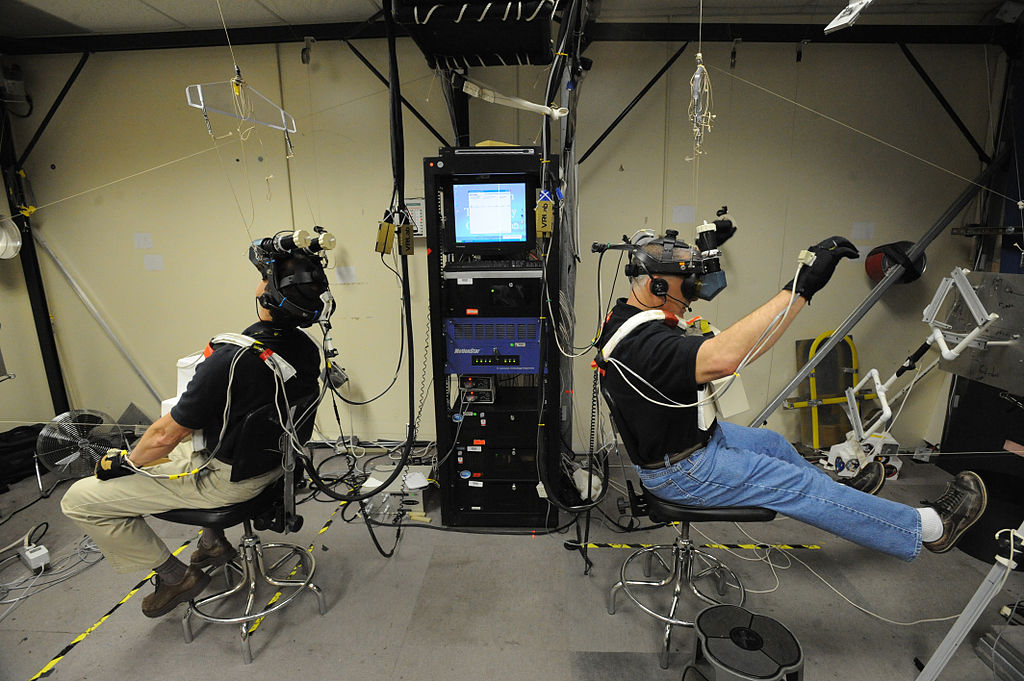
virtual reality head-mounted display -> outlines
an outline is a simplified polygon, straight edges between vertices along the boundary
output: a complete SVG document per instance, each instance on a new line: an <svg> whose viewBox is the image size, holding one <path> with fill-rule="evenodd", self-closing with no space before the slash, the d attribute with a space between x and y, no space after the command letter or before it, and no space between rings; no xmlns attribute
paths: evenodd
<svg viewBox="0 0 1024 681"><path fill-rule="evenodd" d="M323 268L322 255L310 248L311 242L307 233L301 230L293 233L257 240L249 247L249 259L267 282L266 290L257 298L260 305L269 310L273 323L288 326L307 327L329 316L333 311L334 302L329 290L329 284Z"/></svg>
<svg viewBox="0 0 1024 681"><path fill-rule="evenodd" d="M599 252L610 249L628 251L631 259L624 269L625 276L633 278L643 275L651 276L650 290L654 296L665 296L668 292L668 282L656 278L656 275L670 275L683 277L682 293L687 300L711 300L727 286L725 273L721 267L719 246L733 235L736 230L724 207L717 214L719 218L711 223L705 223L697 229L697 245L691 245L678 238L678 231L669 229L663 237L656 237L653 232L646 231L630 240L623 236L624 244L593 244L592 251Z"/></svg>

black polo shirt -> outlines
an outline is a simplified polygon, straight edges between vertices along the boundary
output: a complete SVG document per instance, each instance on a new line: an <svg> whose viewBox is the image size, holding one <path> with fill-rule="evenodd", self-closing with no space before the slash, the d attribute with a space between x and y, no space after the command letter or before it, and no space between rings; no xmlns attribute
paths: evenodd
<svg viewBox="0 0 1024 681"><path fill-rule="evenodd" d="M701 431L697 425L697 407L682 408L664 407L648 401L626 382L621 369L611 362L603 362L598 355L598 363L604 370L602 388L630 459L639 465L663 461L665 455L679 452L707 439L709 431ZM656 320L639 326L617 344L611 356L626 366L665 396L663 396L626 371L626 378L653 400L668 403L665 397L677 403L691 404L697 401L696 362L698 349L707 338L700 335L688 335L681 329ZM602 348L628 319L643 311L629 304L623 298L616 301L595 347Z"/></svg>
<svg viewBox="0 0 1024 681"><path fill-rule="evenodd" d="M208 451L213 452L217 447L222 425L231 364L240 352L231 381L231 399L224 445L217 452L217 458L238 467L241 462L244 471L242 479L265 472L280 463L280 454L271 451L237 452L231 444L239 434L236 427L246 415L264 406L273 404L275 392L274 371L252 351L229 343L211 345L213 352L197 366L194 376L170 413L175 422L186 428L203 431ZM316 344L301 329L276 327L266 322L259 322L247 328L243 333L259 341L294 367L296 375L284 384L289 406L294 406L319 392L320 354ZM241 456L253 459L242 462L234 460ZM279 399L283 414L285 404ZM276 440L269 445L276 449Z"/></svg>

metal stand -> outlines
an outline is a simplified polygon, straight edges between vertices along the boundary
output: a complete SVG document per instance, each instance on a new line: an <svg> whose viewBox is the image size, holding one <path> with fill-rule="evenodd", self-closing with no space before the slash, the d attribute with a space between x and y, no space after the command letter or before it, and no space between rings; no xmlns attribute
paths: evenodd
<svg viewBox="0 0 1024 681"><path fill-rule="evenodd" d="M312 553L297 545L285 543L262 544L252 529L250 521L246 520L244 524L245 532L240 545L240 557L224 565L224 572L229 588L225 591L190 601L182 620L185 643L192 643L194 636L190 618L195 617L208 622L234 624L239 626L243 660L246 665L253 661L249 637L254 630L259 620L284 607L299 595L308 590L316 596L320 616L326 614L326 601L320 588L311 582L316 565ZM244 590L246 595L246 605L242 614L235 617L214 615L202 609L208 605L229 597ZM263 608L256 608L257 585L262 581L278 589L278 594ZM292 556L299 561L292 573L299 573L298 579L279 579L269 576ZM264 549L288 548L284 556L268 567L264 563ZM240 576L238 582L231 586L230 571Z"/></svg>
<svg viewBox="0 0 1024 681"><path fill-rule="evenodd" d="M745 591L739 578L728 566L710 554L695 547L689 535L689 523L683 522L677 526L678 535L673 545L659 545L642 548L629 556L620 568L620 580L614 584L608 595L607 608L609 614L615 614L616 595L620 590L644 612L664 623L663 643L659 661L662 669L668 669L672 627L677 626L691 628L695 625L693 621L676 618L677 607L684 589L688 587L700 600L712 605L727 604L723 599L731 586L738 595L735 605L742 606L745 599ZM648 587L657 588L671 586L673 590L671 605L667 614L662 614L645 605L634 591L633 587ZM631 563L642 556L644 576L650 577L652 573L652 564L655 557L667 574L661 580L651 579L641 580L628 578L626 573ZM698 588L698 580L708 578L717 590L717 597L706 594ZM658 552L666 550L670 552L667 562Z"/></svg>
<svg viewBox="0 0 1024 681"><path fill-rule="evenodd" d="M919 675L916 681L934 681L943 670L985 608L1002 587L1004 573L1016 567L1016 563L997 555L996 561L984 580ZM1011 543L1024 533L1024 521L1011 538Z"/></svg>

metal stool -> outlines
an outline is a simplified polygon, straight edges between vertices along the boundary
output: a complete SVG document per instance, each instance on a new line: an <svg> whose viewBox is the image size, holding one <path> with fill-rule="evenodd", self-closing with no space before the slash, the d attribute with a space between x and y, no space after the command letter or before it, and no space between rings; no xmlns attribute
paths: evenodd
<svg viewBox="0 0 1024 681"><path fill-rule="evenodd" d="M270 486L254 498L234 505L211 509L181 509L155 514L158 518L177 523L221 529L243 524L244 532L240 541L238 557L224 565L224 576L229 588L215 594L191 600L182 619L185 642L190 644L194 640L190 617L195 616L204 621L240 625L243 661L247 664L252 662L252 654L249 639L254 627L250 628L249 624L285 607L301 593L309 591L316 595L320 616L326 614L326 603L320 588L312 582L316 562L311 552L296 544L284 543L262 543L253 530L254 519L258 529L283 530L272 518L279 509L284 489L280 482ZM203 609L209 605L243 591L247 594L243 613L236 616L216 616ZM264 608L256 609L257 587L263 581L277 589L277 593ZM276 569L286 564L291 556L297 560L291 572L285 579L271 576ZM269 549L286 549L285 554L267 567L264 560L264 552ZM238 582L232 585L231 573L238 575ZM288 529L298 530L297 525Z"/></svg>
<svg viewBox="0 0 1024 681"><path fill-rule="evenodd" d="M652 521L660 523L678 522L676 540L671 544L646 547L633 552L624 562L620 570L620 579L611 588L608 598L608 612L615 615L615 598L620 590L644 612L665 624L663 645L660 657L660 667L667 670L671 635L673 626L693 627L695 622L676 618L676 611L683 588L687 587L702 601L714 605L722 603L729 587L735 588L737 605L742 605L745 599L745 591L739 578L728 566L710 554L695 547L689 535L690 523L722 521L741 522L763 522L775 519L775 510L753 507L707 508L680 505L657 498L650 493L636 495L631 481L627 481L631 507L635 516L649 515ZM671 606L667 614L658 613L643 603L634 591L634 587L663 587L672 585L673 591ZM642 557L644 576L650 577L652 563L655 558L668 573L663 579L629 579L626 574L630 564ZM717 597L702 592L698 587L699 580L712 580L717 592ZM704 564L695 572L694 567L697 560ZM658 552L671 551L667 560Z"/></svg>
<svg viewBox="0 0 1024 681"><path fill-rule="evenodd" d="M796 639L786 627L772 618L751 613L742 607L730 605L719 605L706 608L698 614L694 626L697 637L693 662L684 670L683 681L801 681L803 665L802 649Z"/></svg>

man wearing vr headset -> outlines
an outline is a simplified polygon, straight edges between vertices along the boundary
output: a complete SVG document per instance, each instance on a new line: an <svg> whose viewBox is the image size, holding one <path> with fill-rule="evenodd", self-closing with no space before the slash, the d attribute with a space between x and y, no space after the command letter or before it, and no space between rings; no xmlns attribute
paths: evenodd
<svg viewBox="0 0 1024 681"><path fill-rule="evenodd" d="M176 405L148 428L130 452L111 450L96 466L96 476L75 482L61 501L62 510L93 539L118 573L154 569L156 589L141 602L144 615L155 618L198 596L211 580L203 569L223 565L235 556L236 550L220 530L205 527L188 566L176 558L141 516L182 508L215 508L252 499L281 475L282 456L277 445L282 429L277 417L319 393L320 355L317 345L300 329L331 313L328 283L319 258L299 251L275 251L255 243L250 250L250 259L263 276L256 289L257 319L242 335L226 334L213 339ZM203 432L205 448L196 450L191 442L194 431ZM300 436L308 439L312 426L312 418L297 426Z"/></svg>
<svg viewBox="0 0 1024 681"><path fill-rule="evenodd" d="M631 254L625 271L631 283L630 297L618 300L601 331L596 362L602 372L602 388L613 419L644 487L656 496L678 504L712 507L748 506L769 508L857 543L910 561L918 555L922 546L938 553L950 550L960 535L982 515L986 504L986 488L976 473L960 473L937 500L918 509L875 496L884 481L884 469L877 461L867 465L849 485L836 482L823 471L806 461L782 436L767 429L748 428L716 420L711 405L710 382L730 376L771 348L795 317L828 282L841 258L857 258L857 249L845 238L833 236L802 252L797 277L760 307L713 337L684 330L685 324L678 324L696 299L710 300L725 287L725 274L718 265L716 248L736 231L729 219L719 219L699 233L697 249L677 239L673 229L660 239L651 234L621 245L594 245L594 250L621 249ZM648 313L649 322L638 316L653 309L665 314Z"/></svg>

